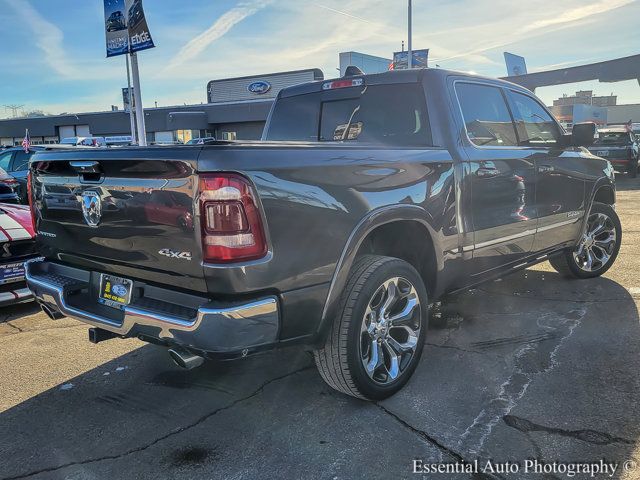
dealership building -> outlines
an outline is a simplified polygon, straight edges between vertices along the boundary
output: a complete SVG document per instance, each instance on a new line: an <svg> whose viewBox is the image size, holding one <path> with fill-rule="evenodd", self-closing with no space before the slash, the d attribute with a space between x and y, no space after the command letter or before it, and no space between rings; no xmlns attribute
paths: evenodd
<svg viewBox="0 0 640 480"><path fill-rule="evenodd" d="M323 72L320 68L210 81L207 87L207 104L151 108L144 109L148 143L183 142L195 137L212 136L222 140L244 139L249 140L260 139L271 105L281 89L302 83L324 80ZM131 134L129 113L123 110L114 111L19 118L0 120L0 145L20 145L28 128L32 144L54 144L65 138L95 136L99 137L126 136Z"/></svg>

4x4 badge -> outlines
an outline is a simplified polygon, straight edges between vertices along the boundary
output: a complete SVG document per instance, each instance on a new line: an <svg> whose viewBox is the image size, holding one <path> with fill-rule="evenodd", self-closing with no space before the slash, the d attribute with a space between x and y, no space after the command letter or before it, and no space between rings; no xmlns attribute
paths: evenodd
<svg viewBox="0 0 640 480"><path fill-rule="evenodd" d="M171 258L191 261L192 259L192 253L190 252L177 252L170 249L163 249L158 252L161 255Z"/></svg>

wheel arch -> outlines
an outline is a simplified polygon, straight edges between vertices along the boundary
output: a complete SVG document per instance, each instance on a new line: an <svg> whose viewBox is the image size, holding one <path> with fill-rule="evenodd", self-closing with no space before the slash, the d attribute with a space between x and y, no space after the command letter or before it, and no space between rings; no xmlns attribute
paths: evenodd
<svg viewBox="0 0 640 480"><path fill-rule="evenodd" d="M610 184L602 184L594 190L593 198L591 203L595 202L602 203L612 206L614 206L616 202L616 195L615 188Z"/></svg>
<svg viewBox="0 0 640 480"><path fill-rule="evenodd" d="M587 199L586 210L582 220L582 226L580 231L580 235L584 234L587 224L590 210L594 202L607 204L614 207L616 202L616 194L615 183L607 177L603 177L596 182ZM579 240L579 236L576 240L576 244Z"/></svg>
<svg viewBox="0 0 640 480"><path fill-rule="evenodd" d="M429 296L435 291L437 283L437 273L443 261L441 251L438 244L436 232L429 220L429 215L422 207L415 205L392 205L372 211L359 222L350 235L335 269L316 335L317 341L322 341L334 317L343 290L353 263L358 256L366 253L401 258L414 266L423 279Z"/></svg>

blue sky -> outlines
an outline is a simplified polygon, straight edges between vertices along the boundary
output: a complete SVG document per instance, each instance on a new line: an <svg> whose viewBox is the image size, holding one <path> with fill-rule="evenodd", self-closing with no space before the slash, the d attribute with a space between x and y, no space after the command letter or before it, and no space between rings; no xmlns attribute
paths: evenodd
<svg viewBox="0 0 640 480"><path fill-rule="evenodd" d="M147 19L157 48L139 53L144 106L205 102L207 82L213 79L319 66L327 77L335 76L339 52L353 50L389 57L406 35L406 2L402 0L330 0L310 1L288 0L144 0ZM414 0L414 46L431 49L431 64L493 76L505 75L503 56L505 50L525 56L530 71L591 62L640 53L640 0L529 0L525 3L511 0ZM49 113L107 110L113 104L121 106L120 88L127 85L124 57L105 58L103 0L0 0L0 62L2 66L0 104L24 104L27 110L41 109ZM590 83L539 89L537 93L548 103L562 94L585 88L594 89L597 94L619 94L619 103L640 103L640 86L634 81L611 84ZM0 117L10 115L0 107Z"/></svg>

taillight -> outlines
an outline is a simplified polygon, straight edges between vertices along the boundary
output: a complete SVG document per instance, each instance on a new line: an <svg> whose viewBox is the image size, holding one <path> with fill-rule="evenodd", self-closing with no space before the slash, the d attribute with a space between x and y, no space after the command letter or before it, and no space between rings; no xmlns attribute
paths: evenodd
<svg viewBox="0 0 640 480"><path fill-rule="evenodd" d="M251 184L242 176L235 174L222 173L200 175L200 206L203 252L204 261L214 263L225 263L258 259L264 257L267 253L267 244L263 225L256 197Z"/></svg>
<svg viewBox="0 0 640 480"><path fill-rule="evenodd" d="M29 205L32 223L34 234L37 234L36 215L33 198L32 179L32 173L30 169L27 175L27 194Z"/></svg>
<svg viewBox="0 0 640 480"><path fill-rule="evenodd" d="M17 181L14 177L7 175L1 175L0 178L0 182L5 184L6 185L17 185L18 182Z"/></svg>

